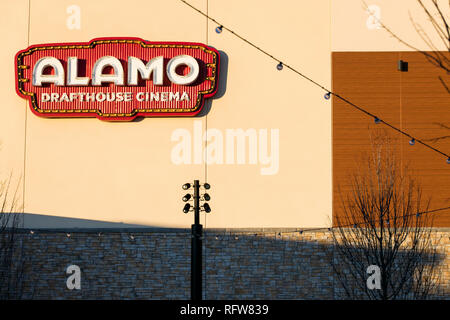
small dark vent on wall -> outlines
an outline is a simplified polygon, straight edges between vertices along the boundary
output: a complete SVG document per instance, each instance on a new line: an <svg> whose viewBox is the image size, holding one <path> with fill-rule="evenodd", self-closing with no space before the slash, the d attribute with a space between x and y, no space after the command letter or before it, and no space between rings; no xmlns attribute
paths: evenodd
<svg viewBox="0 0 450 320"><path fill-rule="evenodd" d="M405 72L409 71L408 70L408 62L401 60L399 60L398 63L398 71Z"/></svg>

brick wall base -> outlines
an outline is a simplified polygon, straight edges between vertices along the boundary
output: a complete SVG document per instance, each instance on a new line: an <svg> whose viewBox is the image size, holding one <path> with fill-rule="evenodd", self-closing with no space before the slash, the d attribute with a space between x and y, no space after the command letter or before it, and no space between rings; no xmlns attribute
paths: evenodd
<svg viewBox="0 0 450 320"><path fill-rule="evenodd" d="M22 233L24 256L28 259L25 270L23 298L30 299L190 299L190 271L191 237L190 230L104 230L93 231L71 230L35 231ZM245 230L218 230L206 229L203 244L203 293L204 299L337 299L340 288L331 265L335 252L331 232L298 231L285 229ZM440 299L450 299L450 229L435 229L433 235L440 255L439 268L442 276L438 290L433 297ZM69 290L65 282L70 275L65 273L68 265L78 265L81 270L81 290Z"/></svg>

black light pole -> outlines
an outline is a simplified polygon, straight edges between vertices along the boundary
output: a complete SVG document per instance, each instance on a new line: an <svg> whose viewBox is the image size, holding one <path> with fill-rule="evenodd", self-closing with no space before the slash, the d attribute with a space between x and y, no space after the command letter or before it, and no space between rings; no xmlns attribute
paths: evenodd
<svg viewBox="0 0 450 320"><path fill-rule="evenodd" d="M199 221L200 205L200 200L199 189L200 187L199 180L194 180L194 210L195 220L192 226L192 233L191 256L191 300L198 301L202 300L202 226Z"/></svg>
<svg viewBox="0 0 450 320"><path fill-rule="evenodd" d="M193 189L194 189L193 200L194 223L191 227L191 300L198 301L202 300L202 245L203 231L199 216L201 209L208 213L212 210L206 202L202 207L200 204L200 200L209 201L210 199L209 194L205 193L202 200L201 198L200 191L200 185L199 180L194 180ZM191 211L191 204L186 204L183 209L184 214ZM187 194L183 197L183 201L188 202L191 198L191 194ZM187 183L182 188L186 190L190 189L191 184ZM203 188L209 189L211 185L205 183Z"/></svg>

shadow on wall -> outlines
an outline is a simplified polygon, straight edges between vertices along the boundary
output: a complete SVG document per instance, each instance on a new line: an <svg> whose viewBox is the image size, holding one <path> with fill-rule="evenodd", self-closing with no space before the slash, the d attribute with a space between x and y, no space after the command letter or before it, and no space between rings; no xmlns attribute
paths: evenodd
<svg viewBox="0 0 450 320"><path fill-rule="evenodd" d="M213 100L218 99L225 95L227 87L228 69L228 61L229 63L228 55L224 52L219 50L220 58L220 62L219 81L216 94L210 99L206 99L203 108L197 116L197 117L201 117L205 116L211 111L212 105Z"/></svg>
<svg viewBox="0 0 450 320"><path fill-rule="evenodd" d="M301 235L297 232L287 233L280 233L276 231L271 233L232 234L226 233L209 236L206 246L206 274L207 292L205 299L348 299L332 267L332 261L338 264L336 247L333 242L330 232L312 232L304 231ZM436 294L430 295L430 299L450 299L449 280L444 278L436 290ZM445 268L448 264L448 259L443 248L437 257L437 265ZM408 251L403 251L398 254L401 260L408 255ZM423 261L429 260L429 256L425 254ZM371 275L367 274L366 279Z"/></svg>
<svg viewBox="0 0 450 320"><path fill-rule="evenodd" d="M145 228L157 228L155 227L138 224L134 224L118 222L114 222L95 220L54 216L31 213L21 213L22 217L22 226L27 229L47 229L51 230L60 229L72 229L76 230L95 229L122 229ZM160 228L164 230L168 228Z"/></svg>
<svg viewBox="0 0 450 320"><path fill-rule="evenodd" d="M131 229L80 230L68 228L57 230L34 230L32 234L25 228L21 234L26 254L30 259L27 271L29 276L26 282L23 298L52 299L190 299L191 234L189 229L148 228ZM336 252L330 232L286 232L280 234L274 229L249 231L205 229L203 254L204 268L203 293L205 299L340 299L342 291L331 264ZM81 290L68 290L66 282L69 276L66 272L69 265L78 265L81 271ZM450 299L449 279L442 279L443 286L438 288L438 294L432 298ZM447 266L449 257L439 253L438 259L440 266Z"/></svg>

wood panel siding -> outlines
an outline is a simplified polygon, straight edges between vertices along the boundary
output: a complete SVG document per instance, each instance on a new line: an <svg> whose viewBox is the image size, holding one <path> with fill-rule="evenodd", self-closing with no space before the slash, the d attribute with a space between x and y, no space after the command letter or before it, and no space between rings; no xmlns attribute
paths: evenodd
<svg viewBox="0 0 450 320"><path fill-rule="evenodd" d="M446 153L450 153L450 93L441 81L446 82L446 86L450 87L450 76L441 69L434 66L419 52L332 52L332 90L342 96L373 114L417 138ZM375 124L373 118L357 110L341 100L333 96L332 100L333 134L333 224L335 224L337 215L342 214L341 199L351 192L350 176L360 162L362 154L371 151L370 135L383 128L392 140L392 147L402 166L408 165L411 171L420 181L423 191L423 197L432 196L430 209L450 207L450 164L446 163L445 157L417 143L410 147L408 138L382 124ZM434 227L450 227L450 210L433 213L435 218ZM398 60L408 61L408 71L397 71Z"/></svg>

